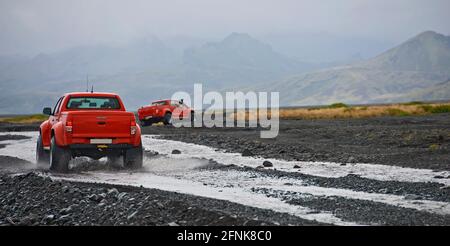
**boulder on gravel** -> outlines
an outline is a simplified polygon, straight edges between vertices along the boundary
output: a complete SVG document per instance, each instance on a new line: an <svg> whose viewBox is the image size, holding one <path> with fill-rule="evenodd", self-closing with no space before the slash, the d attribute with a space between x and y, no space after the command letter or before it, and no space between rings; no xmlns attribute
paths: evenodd
<svg viewBox="0 0 450 246"><path fill-rule="evenodd" d="M264 167L273 167L273 164L269 161L264 161L263 164Z"/></svg>
<svg viewBox="0 0 450 246"><path fill-rule="evenodd" d="M173 151L172 149L172 154L181 154L181 151L176 149L174 149Z"/></svg>

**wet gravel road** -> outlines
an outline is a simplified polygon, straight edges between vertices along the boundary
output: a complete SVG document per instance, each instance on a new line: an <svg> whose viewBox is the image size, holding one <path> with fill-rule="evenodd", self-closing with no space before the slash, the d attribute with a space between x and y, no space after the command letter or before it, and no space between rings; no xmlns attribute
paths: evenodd
<svg viewBox="0 0 450 246"><path fill-rule="evenodd" d="M72 163L71 173L63 175L48 173L46 167L39 167L32 163L35 132L9 132L0 134L0 200L2 205L0 223L6 225L17 224L34 225L50 224L63 225L88 224L127 225L383 225L450 225L450 191L448 115L439 115L428 118L412 117L337 121L333 124L327 121L296 121L282 122L280 137L274 140L259 140L257 131L246 129L176 129L169 127L146 127L143 132L156 135L147 135L142 139L147 152L143 170L133 171L109 166L107 162L78 159Z"/></svg>
<svg viewBox="0 0 450 246"><path fill-rule="evenodd" d="M205 145L253 156L262 156L266 158L278 158L288 160L311 161L326 161L342 163L372 163L439 170L450 170L450 113L429 115L425 117L410 116L406 117L382 117L366 119L299 120L281 120L279 135L274 139L261 139L259 129L241 128L197 128L147 127L142 131L147 134L157 134L169 139Z"/></svg>

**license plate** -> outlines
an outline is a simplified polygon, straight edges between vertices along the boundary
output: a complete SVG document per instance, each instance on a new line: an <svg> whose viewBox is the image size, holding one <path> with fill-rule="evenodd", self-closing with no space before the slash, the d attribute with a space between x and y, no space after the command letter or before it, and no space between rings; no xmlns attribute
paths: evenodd
<svg viewBox="0 0 450 246"><path fill-rule="evenodd" d="M112 139L90 139L90 143L93 144L110 144L112 143Z"/></svg>

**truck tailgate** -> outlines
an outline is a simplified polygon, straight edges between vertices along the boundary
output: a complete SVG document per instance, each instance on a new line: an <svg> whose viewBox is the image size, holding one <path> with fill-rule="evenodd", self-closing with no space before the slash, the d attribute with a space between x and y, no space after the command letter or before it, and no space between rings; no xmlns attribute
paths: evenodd
<svg viewBox="0 0 450 246"><path fill-rule="evenodd" d="M71 112L71 120L73 123L73 137L100 138L111 138L130 137L130 131L131 121L134 120L132 113L128 112L119 112L97 111L80 111L78 112Z"/></svg>

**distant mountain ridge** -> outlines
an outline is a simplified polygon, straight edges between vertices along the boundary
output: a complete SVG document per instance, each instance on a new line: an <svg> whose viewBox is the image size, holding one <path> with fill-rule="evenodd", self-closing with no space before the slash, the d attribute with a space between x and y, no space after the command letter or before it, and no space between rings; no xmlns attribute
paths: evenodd
<svg viewBox="0 0 450 246"><path fill-rule="evenodd" d="M3 93L0 99L0 113L39 113L43 106L51 106L59 95L68 91L83 91L85 87L87 74L96 91L113 91L121 94L128 108L132 110L155 99L170 97L175 92L181 90L191 92L194 83L203 83L205 90L236 90L241 89L263 91L280 91L281 105L317 105L337 102L352 103L374 103L419 100L443 100L450 99L450 37L430 31L418 35L395 47L373 58L346 65L305 63L278 53L271 46L244 33L233 33L218 42L210 42L179 52L175 52L156 37L141 40L122 46L113 46L101 45L76 47L52 54L41 54L33 58L19 57L0 57L0 89Z"/></svg>
<svg viewBox="0 0 450 246"><path fill-rule="evenodd" d="M239 85L243 83L248 84L274 80L276 78L292 75L313 70L325 66L321 64L310 64L286 57L274 51L271 46L256 39L245 33L232 33L220 42L210 42L205 44L200 47L188 49L184 52L183 59L183 63L188 68L203 73L205 79L215 84L221 84L227 86Z"/></svg>
<svg viewBox="0 0 450 246"><path fill-rule="evenodd" d="M169 97L178 90L190 91L195 83L202 83L209 89L218 90L227 86L236 86L244 84L257 84L274 80L323 67L322 65L304 63L286 57L276 52L268 45L243 33L233 33L218 42L210 42L196 48L187 49L183 54L179 54L168 47L156 37L136 41L126 45L119 46L97 45L76 47L51 54L41 54L29 59L24 58L16 59L0 59L0 89L6 93L0 99L0 112L7 113L14 113L18 111L25 113L39 112L43 103L31 103L45 101L47 105L52 104L57 95L64 92L74 90L79 91L85 88L85 79L87 74L97 90L114 91L120 93L129 107L134 109L154 99ZM12 108L8 101L15 101L16 105Z"/></svg>
<svg viewBox="0 0 450 246"><path fill-rule="evenodd" d="M258 89L280 90L281 105L315 105L328 104L336 102L355 103L383 103L416 100L445 100L450 99L450 93L447 81L450 79L450 37L430 31L418 35L395 47L373 58L345 66L340 66L307 73L258 87Z"/></svg>
<svg viewBox="0 0 450 246"><path fill-rule="evenodd" d="M432 31L426 31L408 40L402 44L385 52L378 56L361 63L361 65L374 69L397 70L432 72L449 72L450 64L450 36L446 36Z"/></svg>
<svg viewBox="0 0 450 246"><path fill-rule="evenodd" d="M185 51L183 59L186 64L194 65L209 68L227 68L238 69L243 67L253 69L251 68L266 69L273 71L276 70L286 71L297 69L302 65L298 62L283 56L276 52L268 45L259 41L244 33L233 33L220 42L210 42L198 48L192 48Z"/></svg>

